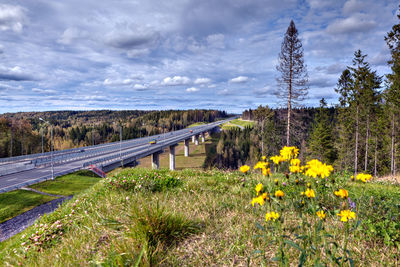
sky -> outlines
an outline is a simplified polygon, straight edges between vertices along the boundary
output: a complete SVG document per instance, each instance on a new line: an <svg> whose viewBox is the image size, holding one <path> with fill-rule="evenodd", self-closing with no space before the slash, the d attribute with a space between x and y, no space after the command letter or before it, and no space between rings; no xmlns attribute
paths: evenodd
<svg viewBox="0 0 400 267"><path fill-rule="evenodd" d="M397 17L398 1L392 0L170 0L80 0L46 1L36 0L0 0L0 113L26 111L71 110L92 110L101 109L124 110L130 109L153 110L178 109L217 109L235 113L262 105L277 108L283 104L274 94L278 88L276 79L279 75L276 69L281 43L291 20L296 24L304 50L304 60L307 66L309 81L309 94L303 105L316 107L323 96L331 106L337 103L338 96L334 90L340 74L347 66L351 66L354 52L359 49L366 55L372 69L383 75L389 73L390 69L386 64L391 55L383 38L394 24L400 23Z"/></svg>

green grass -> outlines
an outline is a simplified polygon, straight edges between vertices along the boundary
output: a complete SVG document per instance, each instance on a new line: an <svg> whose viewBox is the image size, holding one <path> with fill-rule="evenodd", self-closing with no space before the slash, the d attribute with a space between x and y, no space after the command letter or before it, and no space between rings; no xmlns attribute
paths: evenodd
<svg viewBox="0 0 400 267"><path fill-rule="evenodd" d="M0 194L0 223L12 218L35 207L45 203L56 198L54 197L38 194L33 192L22 190L16 190L14 191L8 192Z"/></svg>
<svg viewBox="0 0 400 267"><path fill-rule="evenodd" d="M225 123L220 126L222 130L229 130L233 128L240 128L236 125L232 124L228 122L229 123Z"/></svg>
<svg viewBox="0 0 400 267"><path fill-rule="evenodd" d="M92 172L87 170L83 170L77 172L65 175L57 178L53 181L51 180L30 186L32 188L44 192L57 195L65 195L65 196L77 194L78 193L89 188L102 179Z"/></svg>
<svg viewBox="0 0 400 267"><path fill-rule="evenodd" d="M205 171L188 169L181 171L170 172L166 170L153 171L140 168L125 169L119 175L121 181L125 175L135 186L133 191L114 186L108 186L111 180L106 179L64 205L57 211L42 218L40 223L50 225L57 221L62 225L60 230L51 230L55 237L26 252L20 243L28 241L20 235L2 244L0 260L3 264L12 266L22 263L26 266L61 266L94 265L117 266L132 265L149 266L153 265L174 266L245 266L278 265L272 260L280 243L273 243L271 228L265 234L261 229L269 226L265 222L265 212L270 209L269 205L253 207L249 204L255 195L254 186L261 181L270 193L279 188L285 191L283 216L285 225L285 233L300 231L297 227L299 219L289 205L294 198L299 198L299 191L304 190L305 185L295 185L293 176L288 181L282 174L275 174L270 178L265 178L254 172L246 176L238 172L226 172L213 170ZM335 197L331 191L344 187L348 189L350 197L357 203L357 220L361 220L359 228L351 232L348 249L351 251L355 266L394 266L399 263L399 249L385 239L384 234L396 239L396 231L391 232L381 227L372 229L369 221L378 222L387 217L389 205L393 206L393 211L400 203L400 187L381 183L362 184L348 181L348 176L339 174L335 176L335 188L325 188L324 197L329 218L324 222L324 230L330 233L340 247L343 242L343 224L338 218L336 209L341 206L341 200ZM156 191L146 190L146 186L138 187L141 181L151 182L151 179L162 179L166 177L182 180L182 184L167 184ZM295 247L287 246L285 248L290 265L298 265L299 252ZM24 233L28 237L37 232L42 236L44 226L29 227ZM305 210L304 216L315 218L308 222L312 224L318 219L314 213ZM274 199L271 205L275 205L280 201ZM273 182L278 177L278 186ZM392 215L400 216L397 208L397 213ZM283 180L288 184L283 187ZM375 200L370 201L371 195Z"/></svg>
<svg viewBox="0 0 400 267"><path fill-rule="evenodd" d="M12 218L35 207L55 199L58 197L48 196L29 191L21 190L17 190L0 194L0 223ZM74 173L59 177L52 181L47 181L30 186L32 188L44 192L56 195L74 195L89 188L99 181L101 179L96 175L89 171L79 171Z"/></svg>
<svg viewBox="0 0 400 267"><path fill-rule="evenodd" d="M187 127L188 128L194 127L207 124L208 123L202 122L199 122L192 124Z"/></svg>
<svg viewBox="0 0 400 267"><path fill-rule="evenodd" d="M244 121L240 119L236 119L231 121L229 121L233 124L239 125L245 127L253 127L255 123L254 121Z"/></svg>

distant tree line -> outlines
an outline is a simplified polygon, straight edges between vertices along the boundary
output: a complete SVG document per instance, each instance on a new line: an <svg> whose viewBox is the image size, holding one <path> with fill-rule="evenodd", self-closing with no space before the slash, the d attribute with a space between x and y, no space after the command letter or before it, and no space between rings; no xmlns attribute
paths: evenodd
<svg viewBox="0 0 400 267"><path fill-rule="evenodd" d="M119 111L102 110L98 111L67 111L33 112L7 113L0 116L0 157L16 156L42 152L42 130L43 132L43 148L44 152L50 151L50 128L48 124L38 119L41 118L53 125L54 143L55 150L86 146L116 141L120 140L120 126L122 129L122 136L124 140L152 135L170 131L182 129L196 122L210 122L228 117L228 114L224 111L212 110L177 110L155 111L141 111L137 110Z"/></svg>

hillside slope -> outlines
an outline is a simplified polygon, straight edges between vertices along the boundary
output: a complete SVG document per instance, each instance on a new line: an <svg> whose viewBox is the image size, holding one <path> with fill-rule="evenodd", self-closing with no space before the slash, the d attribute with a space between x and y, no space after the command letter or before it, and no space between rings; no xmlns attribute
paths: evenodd
<svg viewBox="0 0 400 267"><path fill-rule="evenodd" d="M302 233L302 228L298 225L300 221L290 203L298 198L300 191L306 188L305 184L295 182L295 177L286 178L280 174L275 174L271 177L263 177L254 172L248 176L238 172L200 171L189 170L170 172L166 170L154 171L137 168L124 170L114 177L103 180L85 193L74 198L52 214L44 216L37 224L1 245L0 261L2 265L47 266L61 266L102 264L107 266L118 265L210 266L215 265L253 266L277 264L281 244L274 234L274 226L283 225L282 231L292 238L283 244L284 259L292 264L298 264L301 252L300 241L294 238L296 233ZM392 265L398 263L398 250L396 246L400 240L397 229L400 203L400 187L378 183L361 184L349 181L345 176L333 175L336 186L348 188L351 201L356 202L357 219L362 223L349 234L347 248L351 253L352 261L357 265ZM342 255L344 223L335 215L341 204L329 188L323 198L327 217L323 222L323 231L332 237L322 237L326 241L333 239L330 252L333 256L324 256L327 251L322 251L320 262L330 265ZM262 206L250 204L252 198L256 196L254 188L259 182L263 183L265 190L271 194L271 202ZM281 219L276 222L265 222L265 213L279 204ZM309 218L309 225L318 225L318 218L305 209L303 216ZM279 189L285 192L283 199L273 197L273 192ZM305 255L308 265L315 260L316 254ZM385 226L382 218L389 218ZM314 187L319 198L318 187Z"/></svg>

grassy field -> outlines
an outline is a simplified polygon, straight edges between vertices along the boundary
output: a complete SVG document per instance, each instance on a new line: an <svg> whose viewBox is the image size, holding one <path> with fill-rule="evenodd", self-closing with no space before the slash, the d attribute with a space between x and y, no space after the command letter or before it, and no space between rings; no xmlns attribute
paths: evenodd
<svg viewBox="0 0 400 267"><path fill-rule="evenodd" d="M8 192L0 194L0 223L1 223L33 208L39 205L43 204L56 198L54 197L43 195L28 191L22 190L16 190L14 191Z"/></svg>
<svg viewBox="0 0 400 267"><path fill-rule="evenodd" d="M85 170L76 172L56 178L54 181L51 180L30 186L31 188L47 193L58 195L62 195L66 196L70 195L74 195L80 192L89 188L99 181L101 178L92 172Z"/></svg>
<svg viewBox="0 0 400 267"><path fill-rule="evenodd" d="M32 188L44 192L56 195L65 195L63 196L74 195L85 190L92 186L101 179L90 171L80 171L74 173L59 177L52 181L47 181L30 186ZM12 218L35 207L57 198L57 197L48 196L29 191L21 190L16 190L14 191L0 194L0 223Z"/></svg>
<svg viewBox="0 0 400 267"><path fill-rule="evenodd" d="M254 121L245 121L239 118L239 119L232 120L231 123L234 124L239 125L245 127L253 127L255 123Z"/></svg>
<svg viewBox="0 0 400 267"><path fill-rule="evenodd" d="M187 127L188 128L194 127L207 124L206 122L198 122L193 124L192 124Z"/></svg>
<svg viewBox="0 0 400 267"><path fill-rule="evenodd" d="M314 265L317 258L320 266L340 265L349 266L350 262L356 266L399 266L399 228L400 186L373 182L365 184L351 181L348 174L334 174L326 184L293 176L287 178L282 174L274 174L270 177L264 177L256 172L247 175L237 172L187 170L171 172L166 170L152 171L145 168L123 169L116 177L106 179L64 205L54 213L44 216L38 225L28 228L25 232L2 244L0 259L3 265L46 266L86 266L91 265L120 266L126 265L145 266L277 266L284 261L286 265L294 266L303 260L305 266ZM356 219L343 223L336 214L344 203L332 193L339 188L347 188L352 201L355 205ZM271 193L271 201L262 206L257 204L253 207L249 202L256 196L255 187L260 181L264 186L264 191ZM315 189L317 197L313 200L300 196L300 192L305 190L307 181L311 181L311 187ZM276 221L265 221L266 212L279 207L280 218ZM322 203L319 208L323 207L327 214L324 220L319 219L312 208L317 201ZM273 192L279 189L286 193L281 199L273 196ZM300 203L305 202L301 208L303 218L299 219L296 203ZM294 179L302 179L299 184Z"/></svg>

